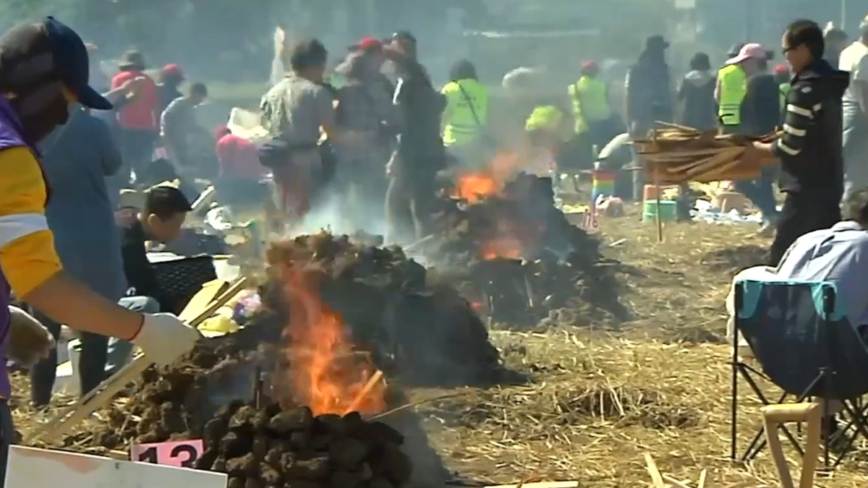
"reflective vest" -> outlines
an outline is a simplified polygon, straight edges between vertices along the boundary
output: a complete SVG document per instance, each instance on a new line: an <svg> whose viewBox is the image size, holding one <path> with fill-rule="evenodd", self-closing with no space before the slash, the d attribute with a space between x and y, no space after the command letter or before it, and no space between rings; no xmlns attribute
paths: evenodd
<svg viewBox="0 0 868 488"><path fill-rule="evenodd" d="M718 114L723 125L728 126L740 125L741 121L740 115L741 103L746 94L747 77L743 69L738 65L730 65L722 68L718 71L719 89L719 112Z"/></svg>
<svg viewBox="0 0 868 488"><path fill-rule="evenodd" d="M577 83L569 86L568 91L572 100L573 110L575 121L575 130L576 134L582 134L588 130L588 123L596 121L607 120L611 117L612 113L607 100L607 88L605 83L585 75L579 79Z"/></svg>
<svg viewBox="0 0 868 488"><path fill-rule="evenodd" d="M526 131L557 131L564 115L557 107L550 105L536 106L526 120L525 127Z"/></svg>
<svg viewBox="0 0 868 488"><path fill-rule="evenodd" d="M790 93L791 86L789 82L779 84L780 100L780 107L783 113L786 111L786 102L789 91Z"/></svg>
<svg viewBox="0 0 868 488"><path fill-rule="evenodd" d="M442 90L442 94L446 97L448 118L444 123L443 141L446 146L464 145L475 141L480 132L480 128L487 127L488 88L474 79L463 79L447 83Z"/></svg>

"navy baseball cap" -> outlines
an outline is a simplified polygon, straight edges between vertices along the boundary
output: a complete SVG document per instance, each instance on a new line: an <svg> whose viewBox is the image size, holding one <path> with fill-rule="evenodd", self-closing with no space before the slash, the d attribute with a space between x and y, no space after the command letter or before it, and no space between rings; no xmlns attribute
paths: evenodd
<svg viewBox="0 0 868 488"><path fill-rule="evenodd" d="M75 94L79 103L86 107L99 110L108 110L114 107L107 99L89 85L89 56L86 46L78 34L72 29L56 19L50 16L37 23L21 24L7 31L0 39L0 81L7 90L25 92L39 85L60 81Z"/></svg>

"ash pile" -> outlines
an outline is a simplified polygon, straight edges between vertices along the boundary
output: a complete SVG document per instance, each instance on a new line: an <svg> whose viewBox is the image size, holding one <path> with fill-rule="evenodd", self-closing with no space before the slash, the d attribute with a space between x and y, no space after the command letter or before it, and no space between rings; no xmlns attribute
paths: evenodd
<svg viewBox="0 0 868 488"><path fill-rule="evenodd" d="M502 184L483 173L459 175L451 197L440 202L433 241L427 245L426 256L444 282L451 283L483 313L496 322L516 327L544 326L554 322L571 325L585 325L596 322L617 323L629 319L630 313L619 300L620 286L615 273L619 263L602 255L600 241L583 229L570 223L563 212L557 208L551 178L520 173Z"/></svg>

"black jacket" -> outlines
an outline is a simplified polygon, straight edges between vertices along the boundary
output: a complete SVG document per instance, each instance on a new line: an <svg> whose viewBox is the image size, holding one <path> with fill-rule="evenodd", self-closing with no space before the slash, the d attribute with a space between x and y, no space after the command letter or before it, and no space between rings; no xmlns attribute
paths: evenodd
<svg viewBox="0 0 868 488"><path fill-rule="evenodd" d="M682 105L682 110L678 120L679 124L702 130L715 129L717 122L717 105L714 98L714 93L716 82L716 76L708 71L692 70L684 77L678 91L677 98Z"/></svg>
<svg viewBox="0 0 868 488"><path fill-rule="evenodd" d="M161 311L174 312L175 304L171 303L170 297L161 289L154 270L148 258L145 245L146 239L143 227L139 220L135 220L122 229L122 254L124 270L129 286L134 289L133 294L137 296L146 296L157 300L160 304Z"/></svg>
<svg viewBox="0 0 868 488"><path fill-rule="evenodd" d="M780 106L780 87L772 75L763 73L750 77L747 82L747 89L740 108L742 125L741 132L754 136L763 136L773 133L780 123L780 116L782 108Z"/></svg>
<svg viewBox="0 0 868 488"><path fill-rule="evenodd" d="M783 169L790 177L782 189L788 192L812 191L825 194L832 198L840 198L843 192L842 117L842 96L849 83L849 74L832 68L825 60L819 60L794 76L791 82L792 87L787 96L783 136L773 144L773 152L780 158Z"/></svg>
<svg viewBox="0 0 868 488"><path fill-rule="evenodd" d="M628 72L626 83L626 94L628 102L627 115L631 130L639 130L643 132L652 127L655 121L671 122L673 118L673 108L672 104L670 74L668 65L661 59L655 59L644 52L638 61Z"/></svg>
<svg viewBox="0 0 868 488"><path fill-rule="evenodd" d="M445 164L442 140L440 136L440 126L441 116L446 106L445 97L435 90L424 68L417 61L405 60L401 77L394 93L394 103L399 111L401 122L398 152L401 158L402 171L409 173L421 172L430 175L443 168Z"/></svg>

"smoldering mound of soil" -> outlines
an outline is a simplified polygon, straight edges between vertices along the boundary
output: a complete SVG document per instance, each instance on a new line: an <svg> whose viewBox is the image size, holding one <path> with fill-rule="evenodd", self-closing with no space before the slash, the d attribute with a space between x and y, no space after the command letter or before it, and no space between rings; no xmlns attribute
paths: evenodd
<svg viewBox="0 0 868 488"><path fill-rule="evenodd" d="M107 421L101 426L67 437L63 446L75 450L118 450L137 444L187 439L204 439L206 452L196 467L229 473L232 480L229 486L251 487L294 486L305 488L348 486L385 488L402 486L423 487L441 485L449 476L439 457L429 444L419 417L410 409L399 409L376 421L366 421L358 414L313 416L308 407L289 405L283 408L270 398L278 392L264 385L258 408L254 393L257 373L272 371L262 383L270 386L275 375L286 374L284 357L277 344L283 332L282 318L274 312L263 312L252 319L252 323L237 333L219 338L203 340L187 358L172 367L148 369L122 398L117 399L100 414ZM386 409L405 405L407 400L399 389L388 387L384 393Z"/></svg>
<svg viewBox="0 0 868 488"><path fill-rule="evenodd" d="M484 324L469 302L452 286L429 283L425 268L405 255L399 247L387 248L355 245L348 237L323 233L272 244L267 254L271 285L282 283L278 275L289 270L302 273L305 287L313 289L321 301L347 325L352 333L352 341L358 348L373 353L375 364L389 376L400 379L403 384L422 386L478 386L520 381L521 377L503 368L497 349L491 344ZM270 286L263 295L263 303L287 317L291 306L280 287Z"/></svg>
<svg viewBox="0 0 868 488"><path fill-rule="evenodd" d="M521 173L498 193L473 204L455 199L442 200L437 220L437 241L429 247L429 261L433 262L441 281L452 284L495 321L509 325L524 327L547 323L562 315L569 317L570 325L585 325L596 322L618 323L630 319L630 312L620 301L621 286L615 272L620 263L603 255L600 240L568 221L565 214L556 207L550 179Z"/></svg>

